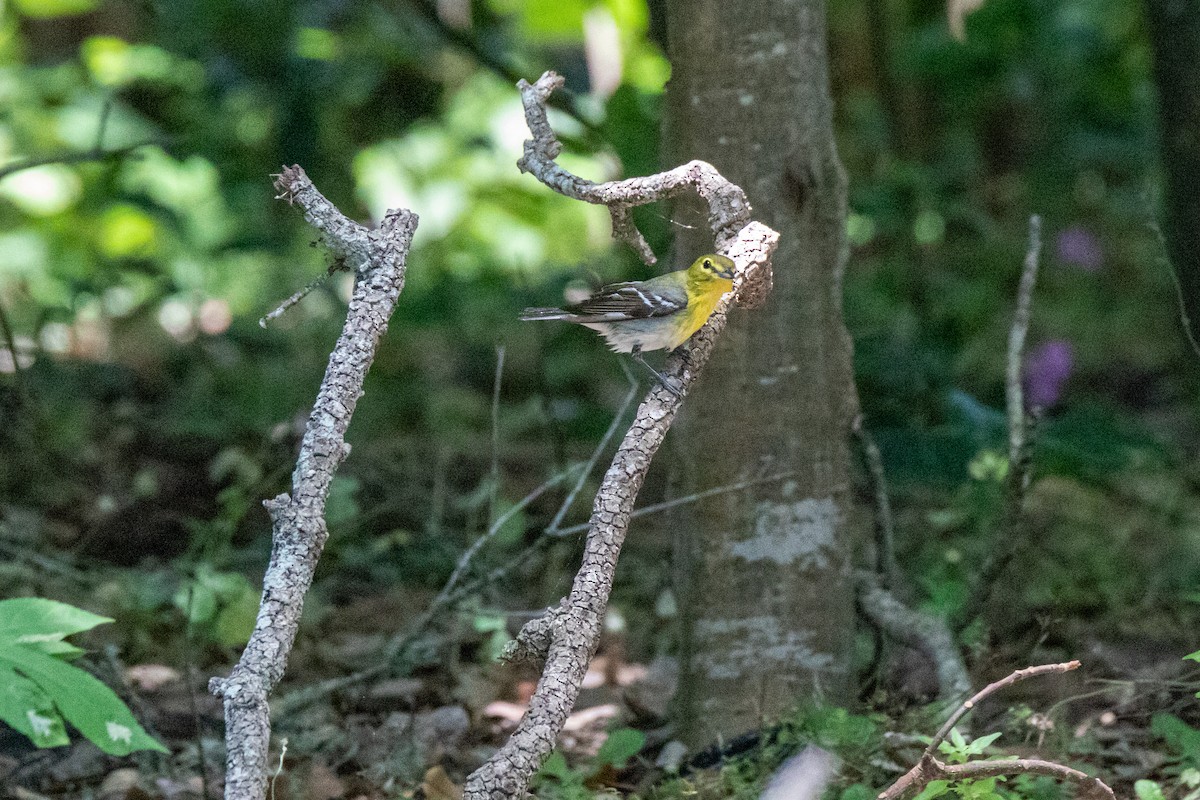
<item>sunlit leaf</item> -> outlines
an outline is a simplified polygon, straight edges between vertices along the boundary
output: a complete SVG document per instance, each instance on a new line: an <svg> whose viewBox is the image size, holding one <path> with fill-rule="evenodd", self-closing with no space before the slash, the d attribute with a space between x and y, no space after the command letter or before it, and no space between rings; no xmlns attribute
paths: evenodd
<svg viewBox="0 0 1200 800"><path fill-rule="evenodd" d="M89 630L99 625L114 622L111 618L100 616L65 603L43 598L13 598L0 601L0 646L7 643L31 644L42 641L55 641L73 634Z"/></svg>
<svg viewBox="0 0 1200 800"><path fill-rule="evenodd" d="M157 223L153 218L133 205L121 204L109 208L100 220L100 234L97 242L100 252L111 258L145 257L153 254L157 248Z"/></svg>
<svg viewBox="0 0 1200 800"><path fill-rule="evenodd" d="M1159 784L1155 781L1144 779L1135 780L1134 788L1136 796L1139 800L1165 800L1165 796Z"/></svg>
<svg viewBox="0 0 1200 800"><path fill-rule="evenodd" d="M11 0L19 14L33 18L47 19L84 13L94 10L99 4L99 0Z"/></svg>

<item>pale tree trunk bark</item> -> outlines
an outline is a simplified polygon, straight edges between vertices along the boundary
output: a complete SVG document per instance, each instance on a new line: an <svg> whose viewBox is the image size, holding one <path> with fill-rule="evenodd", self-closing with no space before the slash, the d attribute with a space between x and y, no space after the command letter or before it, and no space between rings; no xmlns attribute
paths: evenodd
<svg viewBox="0 0 1200 800"><path fill-rule="evenodd" d="M756 216L782 233L774 264L775 285L766 308L750 313L733 312L706 374L686 408L674 446L679 455L679 494L790 471L790 477L694 504L676 521L677 585L683 611L682 677L679 712L685 739L695 745L740 733L784 714L802 699L845 700L849 694L854 598L850 570L850 491L848 435L857 407L851 364L852 347L841 316L842 275L845 264L846 179L834 144L823 0L667 0L669 56L674 69L667 90L666 163L706 159L746 190ZM677 206L675 220L696 226L679 234L676 260L681 265L711 248L701 212Z"/></svg>

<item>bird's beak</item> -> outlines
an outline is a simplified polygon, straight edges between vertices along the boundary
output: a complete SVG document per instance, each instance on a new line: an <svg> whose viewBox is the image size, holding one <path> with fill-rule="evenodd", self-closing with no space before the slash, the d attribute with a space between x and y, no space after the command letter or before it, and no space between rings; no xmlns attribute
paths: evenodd
<svg viewBox="0 0 1200 800"><path fill-rule="evenodd" d="M733 268L728 268L715 273L718 277L728 280L733 280L734 276Z"/></svg>

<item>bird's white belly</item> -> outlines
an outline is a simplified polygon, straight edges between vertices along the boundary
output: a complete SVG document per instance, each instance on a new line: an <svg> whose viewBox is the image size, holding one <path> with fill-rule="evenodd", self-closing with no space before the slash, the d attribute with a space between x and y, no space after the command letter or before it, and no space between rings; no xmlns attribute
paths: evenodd
<svg viewBox="0 0 1200 800"><path fill-rule="evenodd" d="M629 353L636 347L643 352L662 349L670 347L676 334L674 326L663 317L640 320L627 320L618 324L606 323L582 323L587 327L597 331L603 335L613 352Z"/></svg>

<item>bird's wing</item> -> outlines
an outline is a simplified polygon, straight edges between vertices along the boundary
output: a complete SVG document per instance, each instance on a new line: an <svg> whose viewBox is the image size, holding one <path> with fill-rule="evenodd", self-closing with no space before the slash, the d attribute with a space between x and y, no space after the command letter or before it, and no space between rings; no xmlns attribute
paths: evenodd
<svg viewBox="0 0 1200 800"><path fill-rule="evenodd" d="M606 322L667 316L680 312L688 306L686 286L679 281L665 281L660 278L649 281L618 283L603 287L587 299L566 309L577 316L590 318L588 321Z"/></svg>

